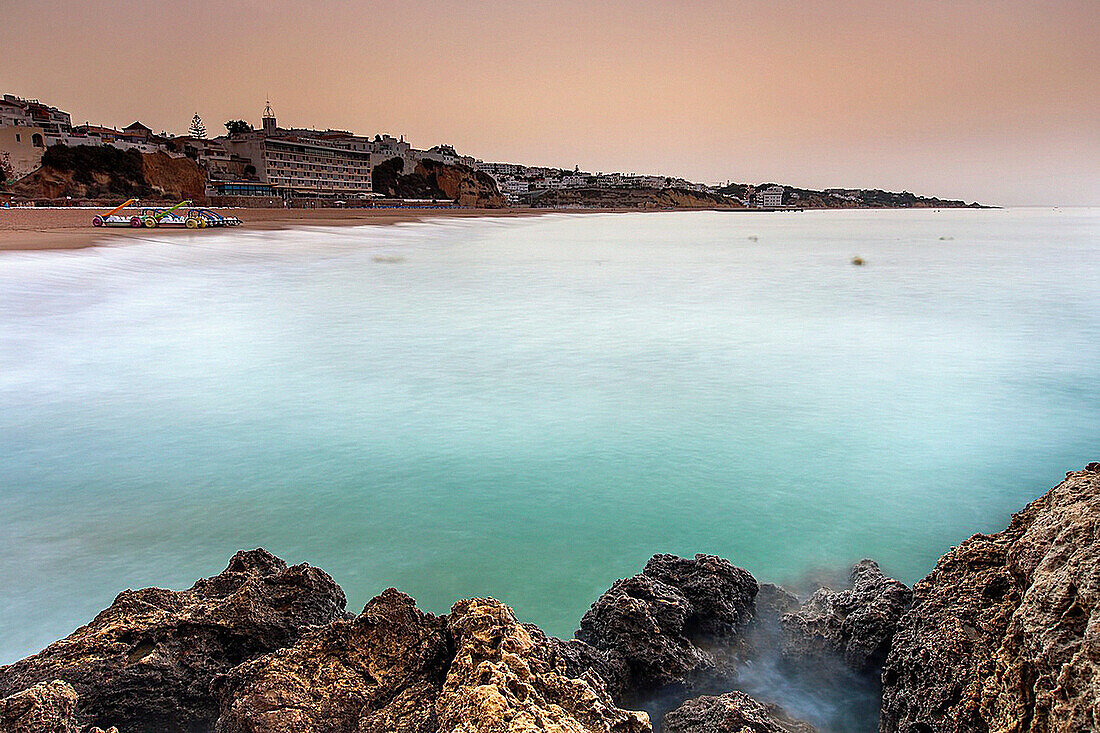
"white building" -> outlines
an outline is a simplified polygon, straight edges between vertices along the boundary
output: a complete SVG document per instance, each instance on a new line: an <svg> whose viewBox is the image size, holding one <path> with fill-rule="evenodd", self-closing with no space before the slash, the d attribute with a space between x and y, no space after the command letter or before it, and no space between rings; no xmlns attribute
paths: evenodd
<svg viewBox="0 0 1100 733"><path fill-rule="evenodd" d="M783 206L783 202L784 188L779 186L773 186L755 193L756 205L759 208L777 208Z"/></svg>

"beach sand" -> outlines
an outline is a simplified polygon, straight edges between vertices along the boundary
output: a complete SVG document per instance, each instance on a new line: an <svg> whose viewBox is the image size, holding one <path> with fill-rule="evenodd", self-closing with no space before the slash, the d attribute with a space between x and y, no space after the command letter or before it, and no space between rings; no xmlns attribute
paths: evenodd
<svg viewBox="0 0 1100 733"><path fill-rule="evenodd" d="M139 241L155 233L159 236L195 232L179 227L159 228L155 230L120 228L92 228L91 220L101 209L20 208L0 209L0 250L76 249L109 243L118 243L128 239ZM555 212L541 209L418 209L398 210L339 209L221 209L220 213L241 218L245 222L239 229L260 230L282 229L300 225L327 226L380 225L420 221L436 218L503 217L529 216ZM584 213L570 209L568 213Z"/></svg>

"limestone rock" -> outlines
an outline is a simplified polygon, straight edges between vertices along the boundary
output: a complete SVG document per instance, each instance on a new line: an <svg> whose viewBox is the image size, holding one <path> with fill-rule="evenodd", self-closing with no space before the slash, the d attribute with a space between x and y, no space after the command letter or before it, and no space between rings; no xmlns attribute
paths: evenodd
<svg viewBox="0 0 1100 733"><path fill-rule="evenodd" d="M61 680L37 683L29 688L0 699L0 731L7 733L76 733L79 729L75 719L76 704L78 696L72 686Z"/></svg>
<svg viewBox="0 0 1100 733"><path fill-rule="evenodd" d="M842 658L854 671L875 673L885 659L899 619L912 602L912 591L899 581L886 577L873 560L864 559L852 567L847 589L837 591L822 587L796 610L783 616L783 653L785 660L797 664L819 664L823 659Z"/></svg>
<svg viewBox="0 0 1100 733"><path fill-rule="evenodd" d="M629 687L638 694L664 686L689 684L692 677L714 670L717 662L709 648L712 644L727 643L734 639L752 618L757 584L750 574L717 557L699 554L690 560L669 555L654 555L639 575L618 581L596 601L582 619L576 638L624 660L630 674Z"/></svg>
<svg viewBox="0 0 1100 733"><path fill-rule="evenodd" d="M795 611L799 606L799 601L797 597L782 587L771 583L760 583L758 592L755 599L755 615L756 619L765 618L773 618L777 620L786 614Z"/></svg>
<svg viewBox="0 0 1100 733"><path fill-rule="evenodd" d="M452 652L444 620L418 610L410 597L391 588L370 601L355 620L342 620L305 632L292 647L281 649L236 667L215 685L223 703L216 729L219 733L342 733L348 731L435 731L434 701L441 689Z"/></svg>
<svg viewBox="0 0 1100 733"><path fill-rule="evenodd" d="M778 707L761 703L743 692L735 691L716 696L703 696L691 699L666 714L663 721L662 733L815 733L815 729L807 723L790 718Z"/></svg>
<svg viewBox="0 0 1100 733"><path fill-rule="evenodd" d="M440 733L502 733L514 731L548 731L556 733L644 733L651 730L648 717L643 713L618 709L606 693L602 681L589 671L579 678L569 676L564 669L556 669L547 658L545 638L518 622L509 608L493 599L472 599L458 602L453 608L447 622L455 644L455 655L436 706Z"/></svg>
<svg viewBox="0 0 1100 733"><path fill-rule="evenodd" d="M914 606L903 616L883 671L883 697L881 729L884 733L964 733L972 731L1060 732L1100 730L1100 463L1091 463L1084 471L1070 472L1065 480L1014 516L1005 531L990 535L976 535L945 555L928 576L916 584Z"/></svg>
<svg viewBox="0 0 1100 733"><path fill-rule="evenodd" d="M292 643L303 627L327 623L341 616L346 601L343 592L324 571L304 564L291 567L264 550L237 553L222 574L196 582L189 590L173 591L154 588L124 592L91 622L33 656L0 669L0 695L7 695L40 682L60 679L70 683L79 695L77 714L83 724L104 727L116 725L128 733L151 730L178 731L209 731L217 715L217 705L209 687L213 678L240 663Z"/></svg>
<svg viewBox="0 0 1100 733"><path fill-rule="evenodd" d="M223 706L216 733L475 733L534 729L575 733L644 733L650 730L646 715L617 709L604 685L604 675L615 676L604 654L578 641L566 642L546 636L534 626L519 623L509 608L489 598L458 602L449 616L440 618L419 611L411 598L391 588L369 602L360 616L304 632L295 644L238 666L214 684Z"/></svg>

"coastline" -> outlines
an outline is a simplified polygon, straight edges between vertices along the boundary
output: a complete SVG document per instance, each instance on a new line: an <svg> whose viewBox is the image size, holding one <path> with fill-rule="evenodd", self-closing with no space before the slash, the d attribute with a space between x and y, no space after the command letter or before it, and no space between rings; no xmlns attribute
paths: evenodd
<svg viewBox="0 0 1100 733"><path fill-rule="evenodd" d="M18 733L109 731L189 730L198 733L283 733L330 730L443 732L513 730L515 721L539 721L522 729L633 733L741 730L759 733L809 733L877 729L881 731L1092 730L1098 694L1093 629L1100 606L1089 585L1100 563L1100 462L1091 462L1024 506L999 533L974 535L948 551L912 589L887 575L868 558L853 565L845 587L820 586L810 594L763 582L720 556L654 554L639 573L616 581L592 603L571 639L552 638L499 600L487 597L460 599L442 616L423 612L412 597L391 586L369 601L359 615L348 611L346 594L327 572L305 563L292 565L261 548L235 553L224 571L177 592L154 587L122 591L108 608L64 639L12 664L0 666L0 728Z"/></svg>
<svg viewBox="0 0 1100 733"><path fill-rule="evenodd" d="M81 249L124 240L138 241L154 233L158 236L203 235L183 228L167 227L154 230L119 228L97 229L90 225L91 218L101 210L86 208L16 208L0 210L0 251L28 251ZM299 226L342 226L387 225L416 222L439 218L527 217L553 213L592 213L586 210L520 209L418 209L396 210L344 209L221 209L245 220L236 230L279 230ZM602 213L615 213L608 210L598 210Z"/></svg>
<svg viewBox="0 0 1100 733"><path fill-rule="evenodd" d="M774 213L774 209L644 208L524 208L495 209L481 208L446 209L294 209L274 208L218 209L223 213L240 216L245 222L235 230L258 231L283 230L299 226L338 226L392 225L440 219L533 217L554 214L607 214L682 211L716 211L751 214ZM159 236L206 235L179 227L167 227L154 230L121 228L93 228L90 219L104 210L100 208L28 208L0 209L0 251L77 250L125 240L140 241L153 234ZM783 209L801 211L826 211L854 209ZM890 209L865 209L877 212Z"/></svg>

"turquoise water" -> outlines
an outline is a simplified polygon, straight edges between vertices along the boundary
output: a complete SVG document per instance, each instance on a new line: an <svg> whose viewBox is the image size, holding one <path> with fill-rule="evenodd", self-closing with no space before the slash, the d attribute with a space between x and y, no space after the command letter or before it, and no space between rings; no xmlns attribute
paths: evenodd
<svg viewBox="0 0 1100 733"><path fill-rule="evenodd" d="M222 569L234 550L256 546L327 569L347 591L352 609L392 584L439 613L460 597L493 594L554 634L569 635L591 601L616 578L637 572L653 552L718 553L766 580L791 581L871 555L907 583L922 577L945 550L975 532L1000 529L1012 511L1100 452L1100 209L967 211L638 214L453 221L392 227L195 234L77 252L0 253L0 663L28 654L93 617L124 587L181 586Z"/></svg>

